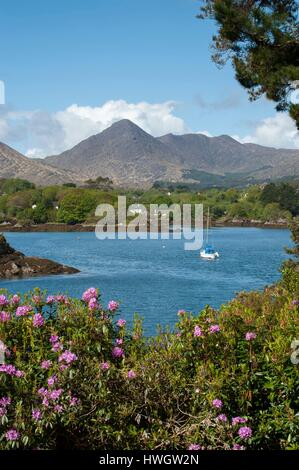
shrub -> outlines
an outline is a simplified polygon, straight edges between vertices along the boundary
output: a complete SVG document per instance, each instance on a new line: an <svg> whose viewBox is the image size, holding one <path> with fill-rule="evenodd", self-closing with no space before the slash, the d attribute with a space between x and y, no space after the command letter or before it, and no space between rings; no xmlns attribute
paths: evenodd
<svg viewBox="0 0 299 470"><path fill-rule="evenodd" d="M160 332L153 338L143 337L141 320L136 317L130 329L122 318L117 320L118 303L111 301L106 309L101 306L98 291L92 288L85 292L81 300L71 299L63 295L49 296L37 290L23 297L0 295L0 338L5 345L5 363L0 368L0 448L49 449L62 448L85 449L258 449L299 449L299 424L298 415L299 395L298 367L290 361L292 339L298 337L298 301L280 284L263 292L242 293L234 300L217 311L207 306L197 317L185 311L178 311L178 322L174 332Z"/></svg>

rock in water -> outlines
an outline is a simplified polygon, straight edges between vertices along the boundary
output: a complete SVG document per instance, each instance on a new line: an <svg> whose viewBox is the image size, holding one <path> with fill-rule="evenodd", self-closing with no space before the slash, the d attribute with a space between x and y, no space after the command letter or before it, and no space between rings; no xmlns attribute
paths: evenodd
<svg viewBox="0 0 299 470"><path fill-rule="evenodd" d="M8 244L4 236L0 234L0 278L28 277L35 276L48 275L71 274L77 273L80 271L75 268L69 267L47 259L32 257L27 257L22 253L15 250Z"/></svg>

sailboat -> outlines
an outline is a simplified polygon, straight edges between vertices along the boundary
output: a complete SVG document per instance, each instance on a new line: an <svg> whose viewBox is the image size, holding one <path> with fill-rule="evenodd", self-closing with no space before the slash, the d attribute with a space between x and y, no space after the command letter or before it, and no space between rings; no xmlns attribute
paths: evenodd
<svg viewBox="0 0 299 470"><path fill-rule="evenodd" d="M209 209L208 207L207 223L206 238L206 242L205 246L200 252L200 257L204 259L213 260L219 258L219 253L216 251L215 250L212 245L209 245L209 226L210 216Z"/></svg>

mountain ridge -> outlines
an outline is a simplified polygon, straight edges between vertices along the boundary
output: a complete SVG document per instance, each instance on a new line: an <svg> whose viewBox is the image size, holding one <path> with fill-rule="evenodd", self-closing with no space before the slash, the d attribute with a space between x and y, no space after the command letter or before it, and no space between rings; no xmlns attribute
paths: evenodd
<svg viewBox="0 0 299 470"><path fill-rule="evenodd" d="M279 149L267 147L252 143L240 143L232 137L224 134L216 137L210 137L203 134L189 134L178 135L170 133L159 137L154 137L128 119L124 119L114 123L103 131L87 138L60 154L36 160L28 158L9 148L21 156L23 167L26 161L34 163L34 171L38 173L33 182L42 180L39 184L43 184L47 181L66 182L75 182L80 185L84 180L97 178L99 176L111 178L116 186L135 187L149 187L157 181L166 181L176 183L200 183L200 174L224 176L228 174L237 175L240 179L244 173L244 185L248 180L259 182L294 177L299 177L299 149ZM26 169L27 179L31 180L29 168ZM10 172L17 171L15 162ZM3 177L3 170L0 164L0 177ZM44 174L41 179L39 174L43 170ZM0 145L0 160L1 158L1 143Z"/></svg>
<svg viewBox="0 0 299 470"><path fill-rule="evenodd" d="M69 182L78 183L82 180L71 172L56 168L46 164L45 162L36 161L25 156L11 147L0 141L0 178L17 178L26 179L38 185L62 184Z"/></svg>

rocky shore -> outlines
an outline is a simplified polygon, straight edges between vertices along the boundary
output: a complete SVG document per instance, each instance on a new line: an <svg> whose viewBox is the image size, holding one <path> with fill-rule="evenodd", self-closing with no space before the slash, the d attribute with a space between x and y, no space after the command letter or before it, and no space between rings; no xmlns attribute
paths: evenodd
<svg viewBox="0 0 299 470"><path fill-rule="evenodd" d="M9 223L4 224L0 224L0 228L1 232L72 232L95 232L95 224L74 224L74 225L50 223L46 224L30 225L23 225L17 224L13 225ZM217 227L247 227L270 228L288 228L288 221L284 219L265 221L236 218L234 219L219 219L212 221L212 226ZM116 230L117 232L117 225Z"/></svg>
<svg viewBox="0 0 299 470"><path fill-rule="evenodd" d="M22 253L15 250L8 244L4 236L0 234L0 279L7 279L21 277L29 277L47 275L72 274L80 272L77 269L60 264L51 260L34 257L27 257Z"/></svg>

